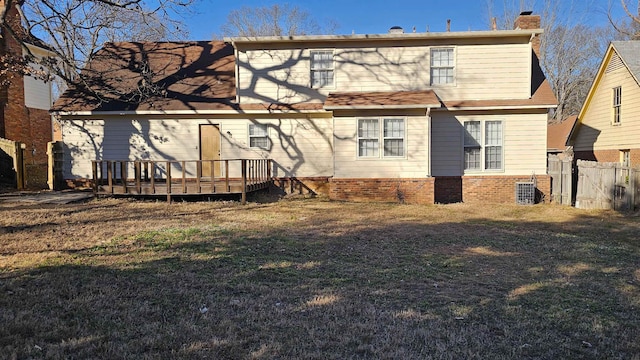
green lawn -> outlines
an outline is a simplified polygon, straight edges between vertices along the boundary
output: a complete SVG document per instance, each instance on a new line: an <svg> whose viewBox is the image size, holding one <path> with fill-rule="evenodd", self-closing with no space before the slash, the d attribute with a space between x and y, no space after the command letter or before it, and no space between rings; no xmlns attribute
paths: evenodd
<svg viewBox="0 0 640 360"><path fill-rule="evenodd" d="M240 205L229 202L174 203L97 200L82 204L48 206L0 203L0 358L128 358L289 359L640 359L640 219L637 214L579 210L555 206L482 206L462 204L435 206L342 203L311 199L292 199L275 203Z"/></svg>

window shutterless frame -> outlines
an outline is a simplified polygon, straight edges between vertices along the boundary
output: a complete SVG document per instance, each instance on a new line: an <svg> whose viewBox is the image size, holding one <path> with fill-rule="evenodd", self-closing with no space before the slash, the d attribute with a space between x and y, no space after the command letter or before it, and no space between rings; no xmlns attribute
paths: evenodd
<svg viewBox="0 0 640 360"><path fill-rule="evenodd" d="M310 82L311 88L335 88L334 50L310 50Z"/></svg>
<svg viewBox="0 0 640 360"><path fill-rule="evenodd" d="M504 122L501 120L471 120L463 122L463 169L465 173L498 172L504 171Z"/></svg>
<svg viewBox="0 0 640 360"><path fill-rule="evenodd" d="M255 148L268 149L270 145L270 140L268 136L268 128L266 124L248 124L248 143L250 148Z"/></svg>
<svg viewBox="0 0 640 360"><path fill-rule="evenodd" d="M456 68L456 54L455 47L434 47L430 49L430 84L433 86L437 86L446 85L451 86L456 84L456 76L455 72Z"/></svg>
<svg viewBox="0 0 640 360"><path fill-rule="evenodd" d="M357 119L357 135L356 148L357 159L402 159L406 157L406 118L384 117L382 118L363 118Z"/></svg>
<svg viewBox="0 0 640 360"><path fill-rule="evenodd" d="M619 85L618 87L613 88L613 99L612 103L613 111L613 116L612 123L613 125L617 125L621 123L621 113L622 93L622 89Z"/></svg>

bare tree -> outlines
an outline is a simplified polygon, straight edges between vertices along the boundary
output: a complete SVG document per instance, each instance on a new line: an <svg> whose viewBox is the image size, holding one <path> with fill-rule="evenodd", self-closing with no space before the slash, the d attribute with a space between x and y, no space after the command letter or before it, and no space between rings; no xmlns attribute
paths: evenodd
<svg viewBox="0 0 640 360"><path fill-rule="evenodd" d="M0 19L3 33L8 34L26 50L27 55L23 58L14 54L0 65L0 70L28 73L32 71L27 64L36 63L47 68L52 76L60 79L67 84L90 91L87 77L95 78L96 75L82 70L95 54L106 42L121 41L156 41L183 32L183 24L175 19L177 14L184 11L194 0L3 0L4 6ZM35 43L48 49L55 56L36 58L24 45L29 43ZM6 10L18 5L20 19L9 18L11 12Z"/></svg>
<svg viewBox="0 0 640 360"><path fill-rule="evenodd" d="M587 94L607 45L613 36L608 27L595 27L587 24L589 13L593 3L589 1L578 2L554 0L535 1L531 0L503 0L501 7L502 12L496 17L499 28L512 30L515 19L521 11L534 9L534 5L541 3L541 26L544 31L541 39L540 58L540 64L559 102L559 106L554 113L551 121L560 121L569 115L578 113ZM487 5L489 17L493 15L495 7L493 0L488 0Z"/></svg>
<svg viewBox="0 0 640 360"><path fill-rule="evenodd" d="M640 40L640 1L636 2L637 7L635 12L632 11L632 3L628 0L620 0L620 3L626 16L622 19L616 19L612 14L612 9L615 3L609 3L609 8L607 14L610 23L615 31L615 36L616 40Z"/></svg>
<svg viewBox="0 0 640 360"><path fill-rule="evenodd" d="M336 25L333 20L327 21L326 25L322 26L306 11L297 6L283 5L275 4L271 6L259 7L250 7L244 6L239 9L233 10L228 14L226 23L221 26L222 36L227 37L231 37L238 36L242 37L275 36L307 35L325 33L331 33L335 31Z"/></svg>

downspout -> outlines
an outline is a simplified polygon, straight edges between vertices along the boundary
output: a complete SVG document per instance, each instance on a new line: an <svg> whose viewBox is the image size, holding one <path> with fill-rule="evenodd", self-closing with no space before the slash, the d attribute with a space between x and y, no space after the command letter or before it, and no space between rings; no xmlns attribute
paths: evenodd
<svg viewBox="0 0 640 360"><path fill-rule="evenodd" d="M240 68L239 64L238 55L239 53L236 45L234 41L231 43L234 48L235 71L235 75L236 99L235 98L236 104L240 104L240 94L239 96L240 83L239 68Z"/></svg>

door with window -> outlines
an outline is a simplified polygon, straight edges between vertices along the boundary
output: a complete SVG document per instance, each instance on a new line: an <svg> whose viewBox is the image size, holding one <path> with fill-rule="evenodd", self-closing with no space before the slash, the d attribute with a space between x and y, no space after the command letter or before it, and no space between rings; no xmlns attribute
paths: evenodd
<svg viewBox="0 0 640 360"><path fill-rule="evenodd" d="M220 147L221 142L219 126L218 125L204 124L200 126L200 160L220 160ZM203 161L201 167L201 176L204 177L221 176L220 169L220 161L213 162L213 168L212 166L212 162L208 161Z"/></svg>

